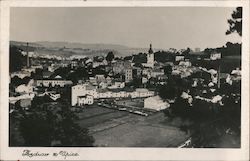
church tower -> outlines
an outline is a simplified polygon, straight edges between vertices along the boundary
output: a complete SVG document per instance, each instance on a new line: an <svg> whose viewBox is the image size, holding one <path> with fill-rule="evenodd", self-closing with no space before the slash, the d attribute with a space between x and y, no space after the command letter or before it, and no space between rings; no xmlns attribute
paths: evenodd
<svg viewBox="0 0 250 161"><path fill-rule="evenodd" d="M147 55L147 65L153 68L154 66L154 53L152 49L152 44L150 44L150 48Z"/></svg>

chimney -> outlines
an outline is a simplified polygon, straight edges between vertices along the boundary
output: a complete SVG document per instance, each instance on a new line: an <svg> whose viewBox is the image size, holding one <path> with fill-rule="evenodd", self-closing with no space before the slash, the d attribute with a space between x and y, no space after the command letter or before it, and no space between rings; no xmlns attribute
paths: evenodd
<svg viewBox="0 0 250 161"><path fill-rule="evenodd" d="M220 79L221 75L220 77L220 65L219 63L218 72L218 79L217 77L218 81L217 79L218 83L216 84L218 84L218 88L220 88L221 84Z"/></svg>
<svg viewBox="0 0 250 161"><path fill-rule="evenodd" d="M31 67L30 66L29 58L29 54L28 47L29 43L27 42L26 50L27 54L27 68Z"/></svg>

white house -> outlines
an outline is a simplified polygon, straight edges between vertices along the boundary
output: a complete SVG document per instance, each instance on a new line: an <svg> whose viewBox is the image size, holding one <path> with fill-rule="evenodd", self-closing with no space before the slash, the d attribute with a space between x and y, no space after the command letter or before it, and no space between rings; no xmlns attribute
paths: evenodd
<svg viewBox="0 0 250 161"><path fill-rule="evenodd" d="M134 94L138 97L146 97L153 96L154 95L154 91L149 91L148 89L144 88L138 88L134 91L137 92Z"/></svg>
<svg viewBox="0 0 250 161"><path fill-rule="evenodd" d="M192 65L190 61L180 61L179 64L180 66L191 67Z"/></svg>
<svg viewBox="0 0 250 161"><path fill-rule="evenodd" d="M17 88L16 86L15 92L20 93L32 93L33 91L34 85L33 87L34 83L34 81L32 78L27 85L23 84L18 86Z"/></svg>
<svg viewBox="0 0 250 161"><path fill-rule="evenodd" d="M97 87L95 86L93 86L89 84L85 83L86 84L80 84L73 86L72 85L72 89L71 93L72 92L71 96L72 100L71 101L71 105L74 106L77 104L77 100L79 96L91 95L95 98L98 98Z"/></svg>
<svg viewBox="0 0 250 161"><path fill-rule="evenodd" d="M156 78L158 76L164 75L164 69L153 69L151 73L151 77Z"/></svg>
<svg viewBox="0 0 250 161"><path fill-rule="evenodd" d="M29 99L34 100L32 99L36 96L35 95L34 93L30 93L28 94L24 94L19 96L13 97L9 97L9 102L13 104L18 101L24 99Z"/></svg>
<svg viewBox="0 0 250 161"><path fill-rule="evenodd" d="M48 95L51 99L55 101L61 97L61 95L56 93L51 92L49 93L48 94Z"/></svg>
<svg viewBox="0 0 250 161"><path fill-rule="evenodd" d="M210 54L210 60L214 60L221 59L221 53L214 52Z"/></svg>
<svg viewBox="0 0 250 161"><path fill-rule="evenodd" d="M115 89L111 90L105 89L97 89L97 86L93 86L89 84L85 83L86 84L79 84L72 87L72 92L71 99L72 97L71 104L73 106L75 106L77 104L77 100L79 96L91 95L95 99L103 98L101 99L108 98L120 98L131 97L131 98L146 97L152 96L154 95L154 91L149 91L148 89L142 88L138 88L134 91L117 90Z"/></svg>
<svg viewBox="0 0 250 161"><path fill-rule="evenodd" d="M94 97L90 95L87 95L83 96L78 96L78 101L77 102L78 106L86 105L90 105L94 103Z"/></svg>
<svg viewBox="0 0 250 161"><path fill-rule="evenodd" d="M38 86L51 87L49 86L53 87L57 86L64 87L64 86L73 84L74 83L70 80L60 80L54 79L56 80L36 80L36 85Z"/></svg>
<svg viewBox="0 0 250 161"><path fill-rule="evenodd" d="M27 71L17 71L19 72L15 72L11 73L11 78L15 77L16 76L22 79L25 77L30 77L31 75L31 73Z"/></svg>
<svg viewBox="0 0 250 161"><path fill-rule="evenodd" d="M126 87L125 86L125 82L114 82L114 84L113 84L107 88L111 89L118 89Z"/></svg>
<svg viewBox="0 0 250 161"><path fill-rule="evenodd" d="M184 55L176 55L175 60L176 61L181 61L185 59Z"/></svg>
<svg viewBox="0 0 250 161"><path fill-rule="evenodd" d="M158 96L152 96L154 97L149 97L144 100L144 108L150 109L158 111L168 108L170 106L169 103L165 102Z"/></svg>

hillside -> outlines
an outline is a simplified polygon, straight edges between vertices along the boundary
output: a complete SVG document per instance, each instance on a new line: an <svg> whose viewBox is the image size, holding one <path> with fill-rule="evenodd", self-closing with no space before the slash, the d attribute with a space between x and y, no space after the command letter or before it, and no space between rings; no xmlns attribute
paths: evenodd
<svg viewBox="0 0 250 161"><path fill-rule="evenodd" d="M106 55L108 52L113 51L115 55L119 57L122 56L126 56L134 54L137 54L141 52L147 52L148 48L131 48L126 46L115 44L87 44L79 43L61 42L57 42L42 41L38 42L33 42L29 43L29 49L30 51L34 51L38 54L44 55L48 54L64 56L69 57L67 56L76 55L94 56L101 55ZM26 50L26 42L10 41L10 45L18 46L20 48L24 50Z"/></svg>

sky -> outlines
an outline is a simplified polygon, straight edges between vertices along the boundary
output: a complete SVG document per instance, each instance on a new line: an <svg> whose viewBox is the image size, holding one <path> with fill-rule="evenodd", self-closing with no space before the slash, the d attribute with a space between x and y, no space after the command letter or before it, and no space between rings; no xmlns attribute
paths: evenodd
<svg viewBox="0 0 250 161"><path fill-rule="evenodd" d="M11 8L10 17L10 40L30 42L43 41L57 41L70 42L91 43L118 44L133 47L148 47L151 42L154 48L165 49L171 48L182 49L189 47L193 49L197 47L203 49L209 47L220 47L226 44L226 42L240 42L241 38L237 34L225 35L226 30L229 28L227 21L231 16L231 14L235 8L217 7L62 7L54 8L50 7L44 8L39 7L17 8Z"/></svg>

